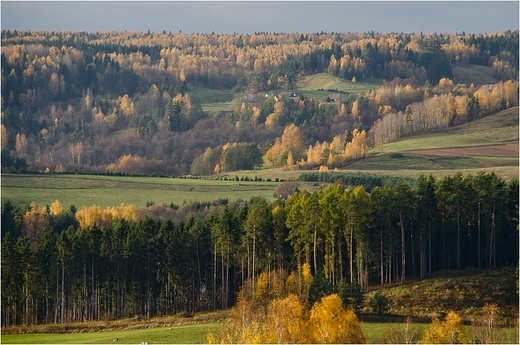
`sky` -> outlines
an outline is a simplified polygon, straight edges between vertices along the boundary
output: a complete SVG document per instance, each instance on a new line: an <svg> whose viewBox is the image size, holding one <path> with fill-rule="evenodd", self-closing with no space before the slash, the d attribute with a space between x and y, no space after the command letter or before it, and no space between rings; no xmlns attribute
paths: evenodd
<svg viewBox="0 0 520 345"><path fill-rule="evenodd" d="M61 31L136 31L200 33L240 34L251 34L257 32L282 33L346 32L407 33L489 33L519 29L519 1L431 1L401 1L397 2L383 1L224 1L35 1L1 1L1 29Z"/></svg>

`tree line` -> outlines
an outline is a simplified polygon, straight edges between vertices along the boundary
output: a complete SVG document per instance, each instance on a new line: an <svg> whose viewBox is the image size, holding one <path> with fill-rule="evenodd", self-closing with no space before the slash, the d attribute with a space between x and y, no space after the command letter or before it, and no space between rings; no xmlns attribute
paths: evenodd
<svg viewBox="0 0 520 345"><path fill-rule="evenodd" d="M409 279L422 279L442 269L463 269L469 267L488 269L518 264L518 179L506 182L494 174L463 175L458 173L441 179L421 176L413 187L405 181L374 187L369 193L361 186L346 187L339 183L314 192L298 191L286 199L279 198L269 204L265 199L255 198L247 202L216 203L189 208L183 213L177 208L177 217L152 218L158 209L170 210L170 206L151 205L141 211L130 205L104 209L98 206L64 209L58 200L46 208L33 204L23 211L17 209L7 200L2 206L2 325L49 323L159 316L229 308L237 303L237 293L261 299L266 307L271 300L293 294L302 302L319 300L323 293L341 292L342 287L365 289L369 286L402 283Z"/></svg>

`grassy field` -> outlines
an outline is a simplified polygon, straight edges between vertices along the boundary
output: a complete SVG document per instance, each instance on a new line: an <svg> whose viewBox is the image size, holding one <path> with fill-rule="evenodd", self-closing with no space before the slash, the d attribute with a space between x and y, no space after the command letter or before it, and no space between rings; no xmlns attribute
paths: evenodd
<svg viewBox="0 0 520 345"><path fill-rule="evenodd" d="M172 203L178 205L194 202L211 202L215 200L226 198L230 201L249 200L253 197L262 197L268 199L272 199L280 182L229 181L212 179L191 179L156 177L105 176L91 175L55 174L2 174L1 188L1 196L3 200L9 199L17 206L22 207L34 201L41 206L49 205L57 199L65 206L74 205L78 208L95 204L103 207L118 206L122 203L140 208L145 207L149 201L159 205ZM317 188L310 183L300 183L301 187L311 191ZM229 178L246 176L239 172L230 174ZM250 177L254 179L254 172L250 171Z"/></svg>
<svg viewBox="0 0 520 345"><path fill-rule="evenodd" d="M494 76L491 67L476 65L459 66L453 65L452 68L453 77L452 79L455 84L465 84L469 87L472 82L475 86L485 84L493 84L499 82Z"/></svg>
<svg viewBox="0 0 520 345"><path fill-rule="evenodd" d="M483 118L460 126L450 128L440 132L415 136L384 145L384 152L388 153L393 152L398 152L421 149L425 149L455 147L499 144L510 143L519 141L519 108L515 107ZM378 152L379 148L374 148L372 152Z"/></svg>
<svg viewBox="0 0 520 345"><path fill-rule="evenodd" d="M232 200L248 200L255 195L271 199L279 183L272 182L256 182L208 180L152 177L136 177L77 175L58 175L2 174L2 200L10 199L19 207L35 201L40 205L47 205L58 199L64 205L89 206L95 203L103 207L120 205L121 203L132 204L139 208L145 207L147 202L153 202L157 204L174 204L181 205L185 202L201 202L228 198Z"/></svg>
<svg viewBox="0 0 520 345"><path fill-rule="evenodd" d="M146 342L150 344L202 344L208 342L207 336L210 331L213 334L218 333L225 324L221 323L205 323L201 324L182 325L167 327L141 328L137 329L100 332L70 333L56 334L44 333L10 334L2 335L2 344L101 344L116 343L112 340L118 338L117 344L138 344L142 342Z"/></svg>
<svg viewBox="0 0 520 345"><path fill-rule="evenodd" d="M138 329L101 332L69 333L58 334L42 333L10 334L2 335L2 344L102 344L115 343L113 339L118 338L117 344L134 344L145 342L152 344L201 344L208 343L207 337L210 332L214 335L218 335L226 323L205 323L173 326L170 331L169 327L142 328ZM361 322L368 342L372 344L389 343L404 343L405 336L416 342L420 341L423 333L430 325L426 323L412 323L408 325L408 330L403 316L403 322ZM518 328L496 328L497 343L514 344L518 342ZM467 335L471 336L476 330L469 326L464 326Z"/></svg>
<svg viewBox="0 0 520 345"><path fill-rule="evenodd" d="M475 174L481 170L489 173L493 171L498 175L507 180L519 175L519 162L518 155L510 152L505 156L499 156L494 151L509 148L518 144L519 138L519 109L515 107L472 122L436 133L425 134L408 138L384 145L383 150L384 154L379 154L379 147L371 150L372 156L367 159L354 163L346 167L344 171L363 171L396 176L417 177L421 174L427 175L431 174L437 177L452 175L457 171ZM509 146L484 147L483 145L504 145L509 143ZM403 157L397 158L391 153L401 153ZM458 154L454 151L444 150L458 148ZM419 152L419 150L432 150L429 152ZM435 156L431 155L437 152L440 153ZM440 154L441 150L447 154ZM475 154L475 150L480 152Z"/></svg>
<svg viewBox="0 0 520 345"><path fill-rule="evenodd" d="M324 73L318 73L313 75L303 77L298 80L296 84L296 88L303 91L322 90L336 90L344 92L356 93L379 88L382 86L382 79L366 79L355 82L357 83L352 83L352 81L340 78ZM320 97L326 96L332 92L326 91L324 95Z"/></svg>

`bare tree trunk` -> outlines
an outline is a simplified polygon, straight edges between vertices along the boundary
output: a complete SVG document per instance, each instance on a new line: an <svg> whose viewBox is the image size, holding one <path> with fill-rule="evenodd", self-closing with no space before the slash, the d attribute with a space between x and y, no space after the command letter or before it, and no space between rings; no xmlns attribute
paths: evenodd
<svg viewBox="0 0 520 345"><path fill-rule="evenodd" d="M401 237L401 283L402 285L405 281L406 263L405 242L405 231L404 220L404 216L401 211L400 215L400 219Z"/></svg>
<svg viewBox="0 0 520 345"><path fill-rule="evenodd" d="M478 205L478 267L480 270L481 266L481 203L479 200Z"/></svg>
<svg viewBox="0 0 520 345"><path fill-rule="evenodd" d="M459 200L457 200L457 269L460 270L460 213Z"/></svg>
<svg viewBox="0 0 520 345"><path fill-rule="evenodd" d="M384 284L384 271L383 252L383 230L381 226L380 229L380 283L382 287Z"/></svg>
<svg viewBox="0 0 520 345"><path fill-rule="evenodd" d="M217 277L216 268L217 263L216 261L216 257L217 247L215 242L214 249L213 270L213 309L215 312L216 308L216 281Z"/></svg>
<svg viewBox="0 0 520 345"><path fill-rule="evenodd" d="M62 290L61 291L61 323L64 323L64 318L65 300L64 281L64 263L62 260L62 279L61 286Z"/></svg>

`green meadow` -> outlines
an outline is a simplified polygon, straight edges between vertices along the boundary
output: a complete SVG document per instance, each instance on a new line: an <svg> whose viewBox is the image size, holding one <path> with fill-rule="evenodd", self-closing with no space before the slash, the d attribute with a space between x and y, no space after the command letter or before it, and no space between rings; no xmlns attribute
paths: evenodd
<svg viewBox="0 0 520 345"><path fill-rule="evenodd" d="M95 175L55 174L2 174L2 200L11 199L16 206L23 206L35 201L40 205L47 205L58 199L64 205L74 205L78 208L95 204L104 207L125 204L132 204L139 208L144 207L150 202L157 204L171 204L180 205L193 202L211 202L215 200L227 198L231 201L242 200L248 200L255 196L263 197L268 199L272 198L279 183L274 182L232 181L201 179L192 179L157 177L103 176Z"/></svg>
<svg viewBox="0 0 520 345"><path fill-rule="evenodd" d="M218 335L228 323L205 323L175 326L170 327L139 328L139 329L74 333L42 333L8 334L2 335L2 344L115 344L137 344L144 342L151 344L201 344L208 343L208 334ZM406 339L415 343L419 342L424 332L429 327L429 323L412 323L407 325L403 316L403 322L361 322L369 344L394 343L404 343ZM495 328L496 336L499 343L514 344L518 342L518 328ZM476 327L464 326L466 334L470 336L478 331ZM114 342L115 337L118 341Z"/></svg>

